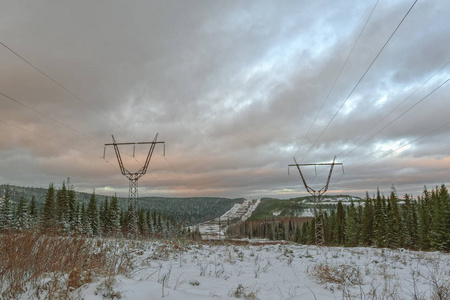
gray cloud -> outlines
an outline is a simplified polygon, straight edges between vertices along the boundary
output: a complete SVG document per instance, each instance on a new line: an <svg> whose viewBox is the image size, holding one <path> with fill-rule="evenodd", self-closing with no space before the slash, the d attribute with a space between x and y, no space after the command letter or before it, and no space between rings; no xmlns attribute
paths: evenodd
<svg viewBox="0 0 450 300"><path fill-rule="evenodd" d="M0 122L0 180L12 184L47 187L49 182L59 182L70 176L77 189L127 195L127 180L119 173L112 149L107 149L107 162L102 159L104 143L110 143L112 133L118 141L152 140L157 132L167 145L166 158L162 156L162 148L157 148L147 175L140 179L140 195L194 196L211 195L234 197L280 196L286 199L305 192L294 168L289 177L286 170L294 155L303 162L329 162L335 154L349 172L334 174L332 192L364 194L367 189L371 194L378 186L388 192L393 183L399 192L419 193L425 184L432 186L449 182L447 142L450 126L445 127L389 155L383 156L446 124L450 110L448 103L449 88L446 84L415 107L411 107L449 77L450 67L446 67L413 95L406 98L449 60L449 6L440 2L417 3L372 67L325 131L321 134L412 4L401 1L380 2L322 110L318 113L368 16L375 2L325 1L260 2L156 1L121 2L117 1L76 2L30 1L13 2L3 6L0 16L0 34L2 41L85 102L79 101L5 48L0 46L0 91L47 116L43 116L0 96L0 120L11 125ZM130 157L132 148L123 148L124 159L130 170L139 169L147 150L139 147L136 159ZM328 171L305 169L309 181L320 187ZM374 134L409 109L406 114L378 133Z"/></svg>

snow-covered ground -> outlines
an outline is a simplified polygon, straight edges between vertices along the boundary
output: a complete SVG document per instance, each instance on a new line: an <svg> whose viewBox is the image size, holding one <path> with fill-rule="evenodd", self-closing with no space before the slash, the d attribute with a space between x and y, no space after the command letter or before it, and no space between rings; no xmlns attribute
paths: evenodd
<svg viewBox="0 0 450 300"><path fill-rule="evenodd" d="M196 226L198 226L203 239L209 240L212 239L225 239L225 233L228 227L229 220L234 220L239 219L243 221L247 220L260 203L262 199L256 199L254 200L246 200L241 204L235 204L233 207L218 218L190 227L192 231Z"/></svg>
<svg viewBox="0 0 450 300"><path fill-rule="evenodd" d="M185 300L208 299L300 299L305 300L324 299L433 299L432 295L440 290L450 296L450 254L435 252L415 252L404 250L361 248L320 247L288 244L236 245L229 244L213 245L198 243L179 244L171 242L134 242L134 246L127 250L132 257L132 271L126 276L120 275L111 280L99 277L72 292L73 299L111 299L119 294L122 299L180 299Z"/></svg>

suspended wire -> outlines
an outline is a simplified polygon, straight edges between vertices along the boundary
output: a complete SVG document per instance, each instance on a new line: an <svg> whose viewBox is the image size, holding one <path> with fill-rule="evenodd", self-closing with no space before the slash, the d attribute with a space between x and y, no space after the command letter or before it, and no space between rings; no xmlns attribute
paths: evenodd
<svg viewBox="0 0 450 300"><path fill-rule="evenodd" d="M370 161L364 164L354 168L346 171L346 175L347 174L351 172L354 172L378 160L387 156L404 148L420 140L425 137L433 134L445 127L449 126L450 122L448 122L444 124L421 136L408 143L401 146ZM336 181L333 185L332 188L342 179L343 175L341 175Z"/></svg>
<svg viewBox="0 0 450 300"><path fill-rule="evenodd" d="M59 141L49 137L40 134L33 131L28 130L24 128L8 122L6 121L0 120L0 122L7 125L31 134L35 135L39 137L47 140L65 147L71 149L75 150L82 153L101 159L103 158L96 155L81 149L59 142ZM106 161L107 163L117 170L119 170L117 168L113 166L110 162Z"/></svg>
<svg viewBox="0 0 450 300"><path fill-rule="evenodd" d="M306 156L312 149L317 142L321 137L330 125L341 110L345 104L362 81L375 62L381 54L385 48L399 28L403 22L409 14L417 2L417 0L415 0L407 12L388 39L375 57L370 64L358 81L344 101L328 123L310 147L309 149L304 155L301 160L303 160Z"/></svg>
<svg viewBox="0 0 450 300"><path fill-rule="evenodd" d="M422 84L417 88L410 94L400 103L395 107L387 114L374 125L369 128L354 142L348 146L336 156L342 158L343 158L347 156L361 146L363 144L361 144L351 151L345 155L341 157L340 156L348 149L355 144L367 134L371 131L377 126L381 123L399 107L404 103L420 89L425 85L441 71L450 63L450 61L448 61L445 65L438 70L429 78Z"/></svg>
<svg viewBox="0 0 450 300"><path fill-rule="evenodd" d="M91 153L85 151L68 145L60 142L54 139L40 134L26 129L8 122L6 121L0 120L0 122L15 128L26 132L37 136L63 146L69 148L73 149L80 152L84 153L88 155L93 156L98 158L99 157Z"/></svg>
<svg viewBox="0 0 450 300"><path fill-rule="evenodd" d="M1 92L0 91L0 95L20 105L44 117L53 121L60 125L65 127L82 135L87 138L88 138L97 142L97 139L70 126L41 112L23 103L18 100L7 95Z"/></svg>
<svg viewBox="0 0 450 300"><path fill-rule="evenodd" d="M340 69L338 74L329 90L327 95L322 104L319 110L309 128L305 136L302 140L299 147L298 148L294 155L295 156L301 148L302 147L304 142L307 138L318 117L323 109L323 108L335 86L349 60L367 25L374 11L378 4L379 0L377 0L368 17L365 22L365 23L351 49L344 63Z"/></svg>
<svg viewBox="0 0 450 300"><path fill-rule="evenodd" d="M369 137L363 142L356 147L351 151L341 158L345 157L356 150L367 142L379 133L395 122L419 104L426 99L432 94L444 85L449 81L450 81L449 77L447 80L442 83L437 87L410 107L397 117L389 123L375 133Z"/></svg>
<svg viewBox="0 0 450 300"><path fill-rule="evenodd" d="M111 123L124 132L137 139L134 135L129 132L113 121L97 109L72 92L57 81L48 75L36 66L22 56L12 49L0 41L0 44L11 52L18 57L37 71L43 75L55 84L72 96L76 99L81 102L93 111Z"/></svg>

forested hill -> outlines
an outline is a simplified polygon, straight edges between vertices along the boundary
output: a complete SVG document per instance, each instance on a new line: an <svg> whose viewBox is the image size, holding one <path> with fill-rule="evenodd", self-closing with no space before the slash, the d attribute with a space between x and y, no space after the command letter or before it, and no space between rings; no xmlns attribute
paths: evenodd
<svg viewBox="0 0 450 300"><path fill-rule="evenodd" d="M154 197L141 197L138 202L138 208L146 210L162 212L167 216L172 218L178 222L186 222L191 225L203 222L221 215L231 208L235 203L241 203L246 199L242 198L231 199L227 198L210 197L176 198ZM22 196L29 202L34 195L38 207L36 208L41 209L45 200L47 189L43 188L28 187L10 186L12 193L12 199L13 203L17 203ZM87 204L92 194L80 192L76 192L76 197L79 202ZM126 212L128 205L128 198L118 197L120 209ZM99 206L104 202L106 197L110 198L112 197L101 195L96 195L97 202ZM6 185L0 185L0 197L3 197L4 192ZM61 187L55 186L56 190Z"/></svg>
<svg viewBox="0 0 450 300"><path fill-rule="evenodd" d="M284 200L273 198L262 198L260 205L256 208L251 217L250 220L255 220L279 218L290 217L301 217L312 216L312 213L314 201L314 197L310 196L303 196L305 197L293 198ZM323 195L321 198L322 208L326 211L331 210L335 210L338 202L340 201L345 204L350 204L352 201L359 202L363 200L359 197L348 195Z"/></svg>

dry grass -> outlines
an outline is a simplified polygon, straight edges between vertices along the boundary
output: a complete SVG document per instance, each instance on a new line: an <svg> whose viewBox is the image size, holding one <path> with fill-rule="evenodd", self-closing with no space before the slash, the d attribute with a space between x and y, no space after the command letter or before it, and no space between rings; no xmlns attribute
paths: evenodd
<svg viewBox="0 0 450 300"><path fill-rule="evenodd" d="M343 264L335 266L330 265L321 263L314 266L313 268L308 270L308 273L321 284L330 283L335 283L335 284L348 286L353 285L358 285L362 284L362 275L359 268L352 266Z"/></svg>
<svg viewBox="0 0 450 300"><path fill-rule="evenodd" d="M70 292L93 280L97 276L102 276L114 281L114 276L119 273L125 273L129 271L129 258L119 254L120 248L113 243L109 244L82 237L67 237L43 235L34 231L24 232L7 232L0 235L0 299L16 299L20 295L26 292L31 297L49 299L67 299Z"/></svg>

